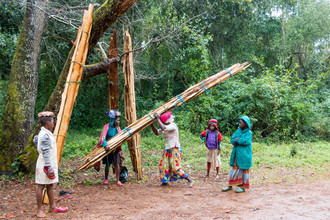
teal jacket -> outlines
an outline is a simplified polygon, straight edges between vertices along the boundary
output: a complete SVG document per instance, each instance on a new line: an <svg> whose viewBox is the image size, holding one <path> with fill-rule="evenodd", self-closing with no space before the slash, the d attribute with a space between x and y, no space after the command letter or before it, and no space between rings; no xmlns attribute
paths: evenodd
<svg viewBox="0 0 330 220"><path fill-rule="evenodd" d="M251 127L250 120L247 116L243 116L239 118L243 120L244 120L248 126L249 127L243 130L240 128L235 132L231 138L230 143L231 141L232 145L236 137L239 137L238 144L238 146L234 147L233 148L231 155L230 162L230 166L234 166L235 156L236 158L236 165L241 169L250 169L252 165L252 133L250 129Z"/></svg>

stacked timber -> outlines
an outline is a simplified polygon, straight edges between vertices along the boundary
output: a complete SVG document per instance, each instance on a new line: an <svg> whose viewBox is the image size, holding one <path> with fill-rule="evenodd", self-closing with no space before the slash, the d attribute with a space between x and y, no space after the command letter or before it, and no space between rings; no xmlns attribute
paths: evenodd
<svg viewBox="0 0 330 220"><path fill-rule="evenodd" d="M157 113L160 115L177 107L197 97L207 91L211 88L227 79L241 71L247 68L250 65L247 63L240 64L238 63L220 72L209 77L201 82L194 85L189 88L180 94L174 97L156 109L153 110L143 117L137 121L128 126L107 142L108 146L110 147L110 151L106 152L103 147L96 148L90 153L82 159L83 165L78 168L78 170L86 170L91 168L96 163L119 146L136 134L153 123L154 119L152 114Z"/></svg>

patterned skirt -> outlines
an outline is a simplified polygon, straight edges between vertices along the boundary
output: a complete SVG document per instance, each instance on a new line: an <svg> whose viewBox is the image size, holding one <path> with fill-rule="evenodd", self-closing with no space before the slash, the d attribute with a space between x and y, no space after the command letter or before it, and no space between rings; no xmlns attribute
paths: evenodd
<svg viewBox="0 0 330 220"><path fill-rule="evenodd" d="M188 176L182 169L180 164L181 162L182 150L175 147L170 149L164 150L163 154L162 152L162 157L159 163L160 180L162 183L166 183L174 181L176 181L179 179L184 179L188 177Z"/></svg>
<svg viewBox="0 0 330 220"><path fill-rule="evenodd" d="M249 189L249 180L250 176L249 173L249 169L238 169L240 168L236 165L236 161L235 160L234 166L231 167L229 173L229 186L235 186L235 185L241 188L248 189Z"/></svg>

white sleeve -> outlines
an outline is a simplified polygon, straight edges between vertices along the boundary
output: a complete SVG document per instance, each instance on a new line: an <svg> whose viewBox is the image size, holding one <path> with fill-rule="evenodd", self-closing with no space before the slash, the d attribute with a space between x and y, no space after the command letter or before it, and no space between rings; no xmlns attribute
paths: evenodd
<svg viewBox="0 0 330 220"><path fill-rule="evenodd" d="M176 130L176 127L174 123L172 123L168 125L165 125L165 130L167 131L171 131Z"/></svg>

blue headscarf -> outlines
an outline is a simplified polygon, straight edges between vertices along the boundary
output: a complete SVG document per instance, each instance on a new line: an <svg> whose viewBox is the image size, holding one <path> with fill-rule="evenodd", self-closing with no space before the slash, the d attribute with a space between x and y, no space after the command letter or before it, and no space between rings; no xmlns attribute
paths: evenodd
<svg viewBox="0 0 330 220"><path fill-rule="evenodd" d="M116 135L117 133L117 128L113 126L114 122L117 116L118 118L121 114L119 111L115 110L109 110L111 111L107 111L106 113L109 117L110 119L110 123L107 134L107 140L109 137L109 139Z"/></svg>

